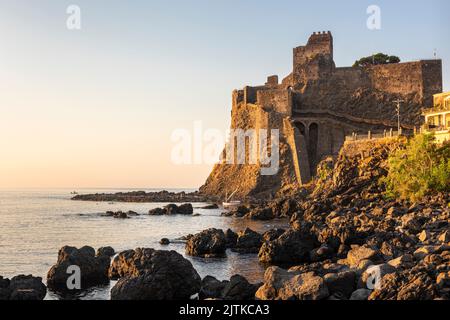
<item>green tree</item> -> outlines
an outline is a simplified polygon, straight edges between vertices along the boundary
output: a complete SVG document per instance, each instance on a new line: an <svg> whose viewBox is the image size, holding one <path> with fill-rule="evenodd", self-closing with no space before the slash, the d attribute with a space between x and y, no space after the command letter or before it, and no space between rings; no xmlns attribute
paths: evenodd
<svg viewBox="0 0 450 320"><path fill-rule="evenodd" d="M433 142L434 138L432 135L418 135L410 139L404 148L397 151L390 156L388 160L389 167L387 176L381 179L386 188L386 195L391 198L408 199L412 201L416 201L433 192L450 192L450 145L446 145L439 147Z"/></svg>
<svg viewBox="0 0 450 320"><path fill-rule="evenodd" d="M398 63L401 61L399 57L395 56L391 56L381 53L377 53L377 54L370 56L361 58L361 59L356 61L353 66L356 67L365 67L373 65L382 65L387 64Z"/></svg>

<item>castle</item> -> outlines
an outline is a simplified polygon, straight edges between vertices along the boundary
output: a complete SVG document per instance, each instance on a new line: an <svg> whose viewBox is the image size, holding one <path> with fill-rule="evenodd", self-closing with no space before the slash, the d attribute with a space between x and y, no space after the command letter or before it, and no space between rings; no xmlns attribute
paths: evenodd
<svg viewBox="0 0 450 320"><path fill-rule="evenodd" d="M293 49L293 71L280 82L277 75L269 76L266 83L260 86L247 86L241 90L235 90L232 95L232 128L249 129L269 129L276 128L280 130L281 167L277 177L263 177L258 175L257 167L251 168L239 165L231 165L217 164L201 191L206 193L221 194L227 189L236 187L242 196L266 194L282 188L287 185L300 185L308 182L315 174L318 163L325 157L336 155L344 144L346 136L356 133L366 134L370 131L375 132L397 128L397 114L394 101L398 99L403 100L401 125L404 130L411 130L422 124L421 109L424 105L431 105L435 94L442 92L442 60L429 60L364 67L336 67L333 57L333 38L330 31L313 33L306 44ZM237 183L232 180L241 177Z"/></svg>

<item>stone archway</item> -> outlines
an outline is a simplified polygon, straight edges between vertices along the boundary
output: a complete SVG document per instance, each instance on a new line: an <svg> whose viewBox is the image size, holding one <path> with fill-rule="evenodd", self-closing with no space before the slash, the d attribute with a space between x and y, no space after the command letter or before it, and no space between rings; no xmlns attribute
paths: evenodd
<svg viewBox="0 0 450 320"><path fill-rule="evenodd" d="M318 160L318 156L317 152L318 152L319 130L319 125L314 122L309 125L308 144L307 142L308 148L308 158L309 158L311 174L314 175L316 174L316 168Z"/></svg>
<svg viewBox="0 0 450 320"><path fill-rule="evenodd" d="M301 122L295 122L295 126L299 131L302 136L306 137L306 126Z"/></svg>

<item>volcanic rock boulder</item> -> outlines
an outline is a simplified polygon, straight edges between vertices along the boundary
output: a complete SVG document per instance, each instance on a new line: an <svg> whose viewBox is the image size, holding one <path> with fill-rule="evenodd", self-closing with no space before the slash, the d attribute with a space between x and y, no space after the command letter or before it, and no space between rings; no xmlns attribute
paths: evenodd
<svg viewBox="0 0 450 320"><path fill-rule="evenodd" d="M233 250L240 253L258 253L262 244L262 236L258 233L248 228L247 229L243 231L238 233L238 238L237 236L236 244Z"/></svg>
<svg viewBox="0 0 450 320"><path fill-rule="evenodd" d="M356 275L354 271L346 271L335 273L330 273L325 275L324 278L326 284L329 290L330 294L338 294L345 298L349 298L354 291L356 285L355 283Z"/></svg>
<svg viewBox="0 0 450 320"><path fill-rule="evenodd" d="M31 275L20 275L12 278L11 280L0 277L0 300L42 300L45 298L47 290L46 286L42 282L42 278L38 277L34 277Z"/></svg>
<svg viewBox="0 0 450 320"><path fill-rule="evenodd" d="M202 278L200 293L199 291L199 298L202 299L218 299L222 298L222 292L227 284L229 282L227 281L220 281L214 277L210 276L206 276L203 280Z"/></svg>
<svg viewBox="0 0 450 320"><path fill-rule="evenodd" d="M264 263L280 265L294 265L300 263L309 262L309 252L314 249L317 244L315 237L308 232L304 231L290 229L275 240L263 244L259 252L259 260Z"/></svg>
<svg viewBox="0 0 450 320"><path fill-rule="evenodd" d="M81 285L82 288L86 288L97 285L108 283L108 271L110 263L110 257L106 255L95 256L95 250L91 247L86 246L79 249L74 247L66 246L59 250L57 263L48 271L47 278L47 285L51 288L56 290L67 291L67 281L74 271L74 267L80 267Z"/></svg>
<svg viewBox="0 0 450 320"><path fill-rule="evenodd" d="M227 245L227 240L224 231L212 228L211 229L205 230L193 236L187 241L186 246L186 253L187 255L203 257L210 257L223 256L225 253Z"/></svg>
<svg viewBox="0 0 450 320"><path fill-rule="evenodd" d="M236 245L237 240L238 236L237 234L230 229L227 229L225 233L225 235L228 249L229 248L234 248Z"/></svg>
<svg viewBox="0 0 450 320"><path fill-rule="evenodd" d="M169 204L167 205L163 208L157 208L149 210L149 215L157 216L162 215L174 215L178 214L183 215L192 215L193 213L193 208L192 204L188 203L179 205L173 204Z"/></svg>
<svg viewBox="0 0 450 320"><path fill-rule="evenodd" d="M115 251L113 247L108 246L106 247L102 247L97 250L97 254L95 255L98 257L102 256L113 257L115 255Z"/></svg>
<svg viewBox="0 0 450 320"><path fill-rule="evenodd" d="M263 286L260 287L256 293L256 298L262 300L321 300L327 298L329 295L329 291L324 280L320 277L315 275L314 272L303 273L292 271L287 271L277 267L269 267L265 273Z"/></svg>
<svg viewBox="0 0 450 320"><path fill-rule="evenodd" d="M8 279L6 279L1 276L0 277L0 301L3 300L9 300L10 295L11 291L9 286L10 284L10 280Z"/></svg>
<svg viewBox="0 0 450 320"><path fill-rule="evenodd" d="M120 253L114 260L111 266L110 274L122 277L111 290L111 300L187 300L192 296L200 292L201 284L201 278L188 260L178 253L174 251L161 251L147 248L141 249L139 248L135 250L130 250Z"/></svg>
<svg viewBox="0 0 450 320"><path fill-rule="evenodd" d="M254 285L249 283L245 277L239 275L235 275L231 277L229 282L225 286L222 292L222 298L225 300L255 300L255 294L258 289L261 285Z"/></svg>
<svg viewBox="0 0 450 320"><path fill-rule="evenodd" d="M358 246L360 247L356 247L348 252L347 259L349 265L357 266L361 261L365 260L369 260L375 263L379 262L383 262L383 259L382 259L378 250L371 248L367 246Z"/></svg>

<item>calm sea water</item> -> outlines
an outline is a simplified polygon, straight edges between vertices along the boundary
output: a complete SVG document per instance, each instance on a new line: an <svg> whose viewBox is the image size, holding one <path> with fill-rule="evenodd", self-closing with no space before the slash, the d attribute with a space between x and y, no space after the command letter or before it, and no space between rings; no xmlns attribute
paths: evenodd
<svg viewBox="0 0 450 320"><path fill-rule="evenodd" d="M196 217L186 216L151 216L145 215L150 209L166 205L166 203L128 203L80 202L71 200L70 190L60 189L56 190L0 190L0 275L10 277L20 274L31 274L42 277L46 282L46 273L56 261L58 250L65 245L80 247L86 245L92 246L96 249L102 246L111 246L118 251L140 247L147 247L166 250L175 250L184 255L184 244L173 244L163 247L159 245L159 239L164 238L174 239L188 234L192 234L212 227L224 229L230 228L235 231L243 230L247 227L260 232L276 227L286 227L287 221L279 220L268 222L259 222L221 217L223 209L213 210L199 209L206 204L193 204L195 213L201 215ZM252 282L262 281L264 269L258 262L256 255L241 255L227 251L227 257L219 259L207 259L187 257L192 263L201 276L212 275L221 280L228 279L235 274L240 274L246 277ZM81 299L108 299L111 285L93 288L75 297ZM144 215L124 220L99 216L108 210L115 211L125 211L132 210ZM128 191L132 190L101 190L85 189L77 192L86 193ZM56 293L48 292L46 299L62 299Z"/></svg>

